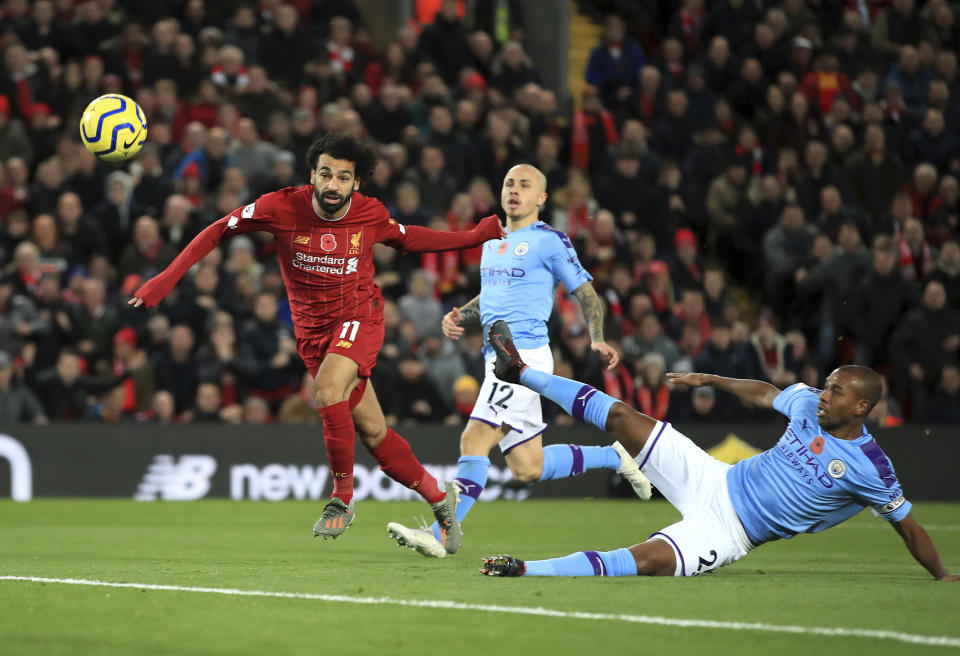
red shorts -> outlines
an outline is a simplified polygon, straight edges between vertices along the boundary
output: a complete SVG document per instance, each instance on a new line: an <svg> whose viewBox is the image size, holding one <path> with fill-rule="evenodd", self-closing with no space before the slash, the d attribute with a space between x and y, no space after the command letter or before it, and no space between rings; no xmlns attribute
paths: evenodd
<svg viewBox="0 0 960 656"><path fill-rule="evenodd" d="M333 326L328 334L306 338L298 338L297 343L298 353L314 379L325 356L329 353L336 353L355 361L358 366L358 374L361 379L369 378L384 340L384 326L382 316L364 318L359 320L349 321Z"/></svg>

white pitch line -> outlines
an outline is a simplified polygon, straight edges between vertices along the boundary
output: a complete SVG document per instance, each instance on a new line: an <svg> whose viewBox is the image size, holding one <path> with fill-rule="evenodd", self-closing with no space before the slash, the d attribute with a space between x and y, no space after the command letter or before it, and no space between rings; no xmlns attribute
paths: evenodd
<svg viewBox="0 0 960 656"><path fill-rule="evenodd" d="M546 608L465 603L445 600L409 600L386 597L359 597L339 595L252 590L135 583L123 583L71 578L65 579L6 575L0 577L0 581L15 581L178 592L190 592L249 597L264 597L373 605L389 605L422 608L462 610L599 621L614 621L675 627L718 629L840 637L868 638L931 646L960 647L960 637L914 634L892 631L835 627L835 628L674 618L642 615L566 611Z"/></svg>

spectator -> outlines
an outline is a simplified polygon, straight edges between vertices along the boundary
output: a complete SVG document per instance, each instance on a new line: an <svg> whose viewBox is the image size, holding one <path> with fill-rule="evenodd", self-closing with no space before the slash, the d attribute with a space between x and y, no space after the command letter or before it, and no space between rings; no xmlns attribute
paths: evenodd
<svg viewBox="0 0 960 656"><path fill-rule="evenodd" d="M477 400L480 387L476 379L469 375L465 374L457 379L453 385L453 405L460 422L466 422L469 418L473 408Z"/></svg>
<svg viewBox="0 0 960 656"><path fill-rule="evenodd" d="M500 53L494 60L491 72L491 85L509 98L525 85L531 83L539 84L540 78L531 61L525 53L522 44L515 40L510 40L504 44Z"/></svg>
<svg viewBox="0 0 960 656"><path fill-rule="evenodd" d="M131 274L139 275L144 279L148 279L166 268L176 255L176 251L168 244L163 241L157 221L149 216L140 216L134 224L132 243L123 250L118 265L118 273L122 279Z"/></svg>
<svg viewBox="0 0 960 656"><path fill-rule="evenodd" d="M409 292L400 298L398 305L400 315L403 319L413 322L417 329L417 334L422 336L434 332L439 325L443 314L442 309L438 301L431 296L433 286L427 274L422 270L413 272L409 284Z"/></svg>
<svg viewBox="0 0 960 656"><path fill-rule="evenodd" d="M74 350L62 349L54 369L38 372L33 384L44 410L44 414L52 421L80 421L87 417L89 410L87 400L89 396L102 393L117 386L118 380L112 376L100 378L83 374L81 370L81 359Z"/></svg>
<svg viewBox="0 0 960 656"><path fill-rule="evenodd" d="M47 423L47 418L40 402L31 390L20 382L14 380L15 375L12 358L8 352L0 350L0 425L16 424L26 422L42 425Z"/></svg>
<svg viewBox="0 0 960 656"><path fill-rule="evenodd" d="M605 18L600 44L591 49L585 75L587 83L597 88L601 95L603 104L612 108L621 107L638 88L639 73L647 61L642 46L626 33L623 21L618 16L610 14Z"/></svg>
<svg viewBox="0 0 960 656"><path fill-rule="evenodd" d="M253 317L244 324L240 334L240 344L256 364L253 378L249 380L250 394L262 397L273 403L279 403L292 391L294 383L300 378L301 366L300 361L296 358L297 348L292 328L278 321L278 300L272 292L262 291L256 295L253 308Z"/></svg>
<svg viewBox="0 0 960 656"><path fill-rule="evenodd" d="M582 92L582 109L574 113L571 135L571 166L594 174L608 170L609 151L618 144L619 138L613 118L603 105L596 88L588 85Z"/></svg>
<svg viewBox="0 0 960 656"><path fill-rule="evenodd" d="M392 402L387 407L388 423L402 422L407 424L419 421L441 421L450 414L437 389L424 374L423 364L412 354L407 354L400 359L398 384L394 391Z"/></svg>
<svg viewBox="0 0 960 656"><path fill-rule="evenodd" d="M442 6L433 23L425 28L420 38L420 44L426 57L435 64L447 84L455 84L459 73L469 59L467 32L460 17L458 16L454 0L443 0Z"/></svg>
<svg viewBox="0 0 960 656"><path fill-rule="evenodd" d="M145 350L137 348L137 334L131 327L123 327L113 337L114 358L109 373L124 377L121 384L122 393L122 411L126 413L147 411L155 390L154 383L154 370Z"/></svg>
<svg viewBox="0 0 960 656"><path fill-rule="evenodd" d="M811 250L816 232L815 228L805 223L803 211L799 205L787 205L783 210L780 223L765 234L763 246L766 264L766 282L767 296L778 317L785 317L788 313L787 307L793 294L796 271L800 269Z"/></svg>
<svg viewBox="0 0 960 656"><path fill-rule="evenodd" d="M694 360L694 371L734 378L749 378L753 374L746 351L731 341L732 334L730 325L723 320L711 326L710 337L703 350ZM717 395L715 411L717 417L729 418L743 409L736 397L726 392L721 392Z"/></svg>
<svg viewBox="0 0 960 656"><path fill-rule="evenodd" d="M158 389L169 391L173 396L176 415L184 412L193 404L198 384L196 357L193 352L195 341L193 329L184 324L177 324L170 329L169 344L153 357L153 361Z"/></svg>
<svg viewBox="0 0 960 656"><path fill-rule="evenodd" d="M928 280L935 280L941 283L945 289L950 307L960 310L960 246L957 241L949 241L942 244L936 268L929 276Z"/></svg>
<svg viewBox="0 0 960 656"><path fill-rule="evenodd" d="M940 378L942 366L946 363L956 363L960 344L960 313L948 307L945 289L937 280L925 283L921 306L910 311L899 322L890 342L890 356L895 368L894 391L899 398L910 401L914 416L923 417L927 408L926 404L934 382Z"/></svg>
<svg viewBox="0 0 960 656"><path fill-rule="evenodd" d="M852 194L852 199L875 220L879 219L884 209L889 206L893 195L904 175L900 161L888 151L884 130L880 125L871 124L866 127L863 148L851 157L844 170L845 184Z"/></svg>
<svg viewBox="0 0 960 656"><path fill-rule="evenodd" d="M443 339L436 326L434 330L423 335L420 360L423 366L425 376L432 384L438 392L444 404L449 407L453 407L454 401L454 383L466 373L463 362L453 343Z"/></svg>
<svg viewBox="0 0 960 656"><path fill-rule="evenodd" d="M197 388L194 408L190 411L188 420L193 423L223 423L224 420L222 414L220 390L215 383L205 382L199 384Z"/></svg>
<svg viewBox="0 0 960 656"><path fill-rule="evenodd" d="M910 217L904 223L898 246L899 250L899 264L901 273L905 279L923 282L932 271L935 265L936 252L926 240L922 224L918 218Z"/></svg>
<svg viewBox="0 0 960 656"><path fill-rule="evenodd" d="M230 145L227 150L231 158L232 166L237 166L243 173L247 181L267 176L271 171L278 156L281 151L276 145L261 141L258 135L256 125L251 118L243 118L238 121L237 137Z"/></svg>
<svg viewBox="0 0 960 656"><path fill-rule="evenodd" d="M724 249L729 252L731 237L737 224L737 217L746 202L747 167L743 158L733 156L726 163L723 173L712 180L706 198L706 207L708 219L706 233L706 247L708 253L715 256L721 253Z"/></svg>
<svg viewBox="0 0 960 656"><path fill-rule="evenodd" d="M859 232L855 224L847 222L840 225L837 248L825 258L810 268L800 267L795 271L796 289L801 298L807 299L819 294L819 309L816 323L819 328L816 362L821 372L828 372L833 364L837 340L845 334L853 319L850 312L850 300L858 284L869 274L870 260L868 252L862 244Z"/></svg>
<svg viewBox="0 0 960 656"><path fill-rule="evenodd" d="M947 364L942 369L940 379L930 404L927 418L934 423L945 425L960 425L960 370L956 364Z"/></svg>
<svg viewBox="0 0 960 656"><path fill-rule="evenodd" d="M756 353L757 358L761 365L764 379L768 380L776 386L784 388L797 382L798 360L794 343L783 335L777 332L775 322L771 312L762 313L757 322L756 330L751 334L749 342Z"/></svg>
<svg viewBox="0 0 960 656"><path fill-rule="evenodd" d="M649 352L640 359L637 368L636 390L633 404L641 412L660 421L665 421L670 407L670 390L666 383L666 366L664 357L656 352Z"/></svg>
<svg viewBox="0 0 960 656"><path fill-rule="evenodd" d="M933 245L940 247L946 242L955 238L960 232L960 186L956 177L952 175L946 175L940 180L939 195L941 202L932 215L925 223L925 231L927 238Z"/></svg>

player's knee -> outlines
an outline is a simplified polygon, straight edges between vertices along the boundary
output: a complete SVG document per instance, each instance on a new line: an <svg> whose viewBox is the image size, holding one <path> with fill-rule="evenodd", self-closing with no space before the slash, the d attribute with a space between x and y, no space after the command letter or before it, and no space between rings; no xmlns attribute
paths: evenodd
<svg viewBox="0 0 960 656"><path fill-rule="evenodd" d="M676 571L676 559L671 547L661 540L651 540L630 548L637 567L637 574L641 576L673 576Z"/></svg>
<svg viewBox="0 0 960 656"><path fill-rule="evenodd" d="M466 456L484 456L488 455L492 446L499 441L500 436L495 429L484 424L479 425L475 422L469 424L464 430L461 435L460 442L460 454Z"/></svg>
<svg viewBox="0 0 960 656"><path fill-rule="evenodd" d="M345 390L342 389L342 386L327 382L327 383L317 383L316 400L320 407L325 407L347 400L348 396Z"/></svg>
<svg viewBox="0 0 960 656"><path fill-rule="evenodd" d="M542 474L542 462L538 465L535 463L528 463L508 463L511 472L514 480L520 483L531 483L539 480Z"/></svg>
<svg viewBox="0 0 960 656"><path fill-rule="evenodd" d="M610 431L614 429L617 425L621 424L628 419L631 415L635 415L635 412L625 404L621 402L617 402L612 405L609 410L606 422L606 430Z"/></svg>
<svg viewBox="0 0 960 656"><path fill-rule="evenodd" d="M365 420L358 421L355 417L354 421L358 437L365 447L370 448L374 448L380 444L386 435L387 429L385 422L381 422Z"/></svg>

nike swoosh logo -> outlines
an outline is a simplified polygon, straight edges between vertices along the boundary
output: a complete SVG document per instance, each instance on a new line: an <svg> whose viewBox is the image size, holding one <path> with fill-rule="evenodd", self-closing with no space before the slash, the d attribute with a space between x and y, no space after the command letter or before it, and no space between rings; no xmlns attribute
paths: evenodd
<svg viewBox="0 0 960 656"><path fill-rule="evenodd" d="M123 144L123 148L126 149L130 148L137 140L142 131L142 127L131 139L130 141Z"/></svg>
<svg viewBox="0 0 960 656"><path fill-rule="evenodd" d="M584 394L584 395L577 398L577 401L583 401L591 396L596 390L591 390Z"/></svg>

